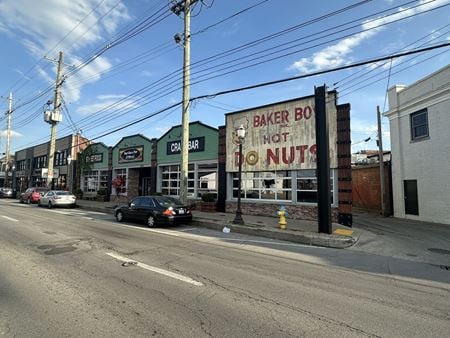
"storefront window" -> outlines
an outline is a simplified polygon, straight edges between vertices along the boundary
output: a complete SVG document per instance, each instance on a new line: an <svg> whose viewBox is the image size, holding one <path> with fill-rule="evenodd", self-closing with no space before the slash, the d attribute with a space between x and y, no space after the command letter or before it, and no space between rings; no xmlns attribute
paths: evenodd
<svg viewBox="0 0 450 338"><path fill-rule="evenodd" d="M113 193L117 195L122 194L126 194L127 178L127 170L125 169L117 169L113 172L115 173L115 178L112 183L113 183ZM114 182L120 182L124 183L121 185L123 186L117 187L114 186Z"/></svg>
<svg viewBox="0 0 450 338"><path fill-rule="evenodd" d="M312 203L317 203L317 185L316 170L298 170L297 173L297 202ZM333 170L331 170L330 173L331 198L331 203L333 203L333 197L334 187L333 180L334 182L333 175Z"/></svg>
<svg viewBox="0 0 450 338"><path fill-rule="evenodd" d="M201 197L205 193L211 193L217 195L217 163L211 163L209 164L198 164L198 168L197 170L198 174L197 187L197 197Z"/></svg>
<svg viewBox="0 0 450 338"><path fill-rule="evenodd" d="M84 172L83 191L86 192L96 192L98 189L98 171L86 171Z"/></svg>
<svg viewBox="0 0 450 338"><path fill-rule="evenodd" d="M248 172L242 173L241 186L241 198L248 199L271 200L279 200L288 201L292 200L291 178L288 171L272 171L268 172ZM233 198L237 198L238 192L238 173L233 173Z"/></svg>
<svg viewBox="0 0 450 338"><path fill-rule="evenodd" d="M179 186L180 178L180 165L171 165L167 166L162 166L161 169L162 174L161 179L161 193L164 195L175 196L179 196L179 192L180 184ZM195 190L195 164L188 164L188 196L193 198Z"/></svg>

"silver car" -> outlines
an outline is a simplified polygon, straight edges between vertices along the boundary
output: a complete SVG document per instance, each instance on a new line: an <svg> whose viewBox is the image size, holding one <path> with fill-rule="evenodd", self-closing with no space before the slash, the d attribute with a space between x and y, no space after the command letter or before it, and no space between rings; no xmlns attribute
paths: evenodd
<svg viewBox="0 0 450 338"><path fill-rule="evenodd" d="M67 191L57 190L51 190L44 194L45 195L40 198L39 202L39 206L46 206L50 208L58 206L63 206L72 207L76 205L76 198L74 195Z"/></svg>

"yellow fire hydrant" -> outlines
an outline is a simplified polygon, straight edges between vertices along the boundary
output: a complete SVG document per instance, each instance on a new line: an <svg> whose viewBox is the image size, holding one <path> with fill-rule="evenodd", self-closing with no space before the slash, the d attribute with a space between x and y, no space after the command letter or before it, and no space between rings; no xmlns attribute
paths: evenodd
<svg viewBox="0 0 450 338"><path fill-rule="evenodd" d="M285 207L284 206L280 206L277 212L277 217L278 215L280 217L279 221L279 225L280 229L285 230L287 227L286 217L288 214Z"/></svg>

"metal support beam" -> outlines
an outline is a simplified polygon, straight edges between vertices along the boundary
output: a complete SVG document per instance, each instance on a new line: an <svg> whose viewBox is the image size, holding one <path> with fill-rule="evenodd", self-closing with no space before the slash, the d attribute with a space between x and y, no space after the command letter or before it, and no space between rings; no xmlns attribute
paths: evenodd
<svg viewBox="0 0 450 338"><path fill-rule="evenodd" d="M326 85L315 88L315 111L316 135L317 157L317 178L318 200L318 232L332 234L331 206L330 183L329 138L329 127L328 116L326 110Z"/></svg>

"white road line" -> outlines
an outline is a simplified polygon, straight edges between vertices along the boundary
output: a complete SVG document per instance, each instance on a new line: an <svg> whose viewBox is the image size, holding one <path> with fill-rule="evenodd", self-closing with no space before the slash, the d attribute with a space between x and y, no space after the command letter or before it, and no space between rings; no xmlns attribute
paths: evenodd
<svg viewBox="0 0 450 338"><path fill-rule="evenodd" d="M18 222L18 220L7 216L2 215L2 217L11 221Z"/></svg>
<svg viewBox="0 0 450 338"><path fill-rule="evenodd" d="M166 235L168 235L176 237L180 237L180 235L175 233L174 231L167 231L154 229L139 227L137 227L133 225L129 225L117 223L115 223L115 225L123 227L130 229L136 229L151 232L158 233Z"/></svg>
<svg viewBox="0 0 450 338"><path fill-rule="evenodd" d="M193 285L198 286L203 286L203 284L190 278L170 271L151 266L147 265L148 264L143 263L118 255L114 253L105 253L109 256L121 261L126 262L132 262L137 266L150 271L161 274L165 276L173 278Z"/></svg>

